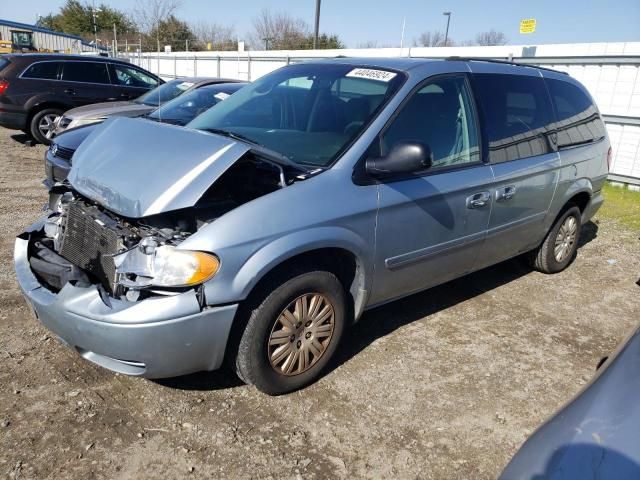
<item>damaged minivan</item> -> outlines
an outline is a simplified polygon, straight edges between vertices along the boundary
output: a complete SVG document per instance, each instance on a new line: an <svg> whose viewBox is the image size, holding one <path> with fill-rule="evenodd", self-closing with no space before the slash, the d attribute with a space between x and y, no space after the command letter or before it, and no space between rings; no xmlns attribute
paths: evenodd
<svg viewBox="0 0 640 480"><path fill-rule="evenodd" d="M85 359L117 372L155 379L219 368L226 358L242 380L270 394L286 393L312 383L332 359L346 327L368 309L527 252L535 269L552 274L566 268L576 255L581 226L599 209L611 151L602 120L585 88L565 74L539 68L468 59L341 59L288 65L259 79L183 127L118 117L101 124L77 149L68 179L52 187L47 214L17 238L15 252L16 275L27 300L40 321Z"/></svg>

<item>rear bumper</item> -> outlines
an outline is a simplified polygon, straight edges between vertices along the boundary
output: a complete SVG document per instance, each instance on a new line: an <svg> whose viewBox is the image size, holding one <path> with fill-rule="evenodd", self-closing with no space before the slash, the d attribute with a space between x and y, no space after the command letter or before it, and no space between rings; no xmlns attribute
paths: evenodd
<svg viewBox="0 0 640 480"><path fill-rule="evenodd" d="M597 192L593 194L593 195L587 205L582 215L581 223L584 224L590 220L596 213L602 205L604 201L604 196L603 198L602 192Z"/></svg>
<svg viewBox="0 0 640 480"><path fill-rule="evenodd" d="M9 112L2 109L4 108L0 106L0 126L10 129L20 130L24 130L29 126L27 121L28 117L26 113L20 112Z"/></svg>
<svg viewBox="0 0 640 480"><path fill-rule="evenodd" d="M229 333L237 308L237 304L200 309L194 290L172 296L151 298L135 302L113 299L106 304L96 286L86 287L77 287L68 283L56 294L46 288L31 271L28 259L28 239L16 238L14 257L17 280L24 295L39 321L84 358L113 371L148 378L166 378L204 370L215 370L222 363Z"/></svg>
<svg viewBox="0 0 640 480"><path fill-rule="evenodd" d="M55 156L52 154L50 149L47 149L44 156L45 175L46 177L45 185L51 185L56 182L60 182L66 179L71 167L70 162Z"/></svg>

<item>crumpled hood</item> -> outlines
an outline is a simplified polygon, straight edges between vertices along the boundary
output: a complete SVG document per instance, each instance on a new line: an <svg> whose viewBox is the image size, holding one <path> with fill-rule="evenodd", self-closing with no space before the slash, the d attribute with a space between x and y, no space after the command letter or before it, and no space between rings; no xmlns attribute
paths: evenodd
<svg viewBox="0 0 640 480"><path fill-rule="evenodd" d="M143 115L152 111L157 107L136 103L132 101L117 101L115 102L105 102L93 104L75 108L65 112L65 116L73 119L88 118L100 118L114 116L126 116L130 117Z"/></svg>
<svg viewBox="0 0 640 480"><path fill-rule="evenodd" d="M112 118L98 126L80 146L74 155L72 167L68 179L75 190L115 213L130 218L138 218L193 206L211 185L232 165L250 149L248 145L221 136L190 129L138 119L122 118Z"/></svg>

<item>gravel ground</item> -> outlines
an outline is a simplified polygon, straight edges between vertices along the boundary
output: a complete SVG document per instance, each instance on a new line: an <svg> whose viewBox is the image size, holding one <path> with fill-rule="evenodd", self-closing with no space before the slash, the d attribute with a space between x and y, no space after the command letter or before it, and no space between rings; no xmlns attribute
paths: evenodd
<svg viewBox="0 0 640 480"><path fill-rule="evenodd" d="M550 277L530 270L519 260L510 261L448 284L368 312L348 334L333 367L319 382L300 392L275 399L244 385L227 370L156 382L117 375L86 362L56 341L32 318L18 290L13 273L12 252L14 236L37 217L47 196L41 185L43 146L27 147L18 142L23 136L0 128L0 226L2 230L0 274L0 478L8 478L344 478L495 478L527 436L589 380L599 359L613 350L640 318L637 281L640 270L638 235L602 217L587 226L577 260L567 271Z"/></svg>

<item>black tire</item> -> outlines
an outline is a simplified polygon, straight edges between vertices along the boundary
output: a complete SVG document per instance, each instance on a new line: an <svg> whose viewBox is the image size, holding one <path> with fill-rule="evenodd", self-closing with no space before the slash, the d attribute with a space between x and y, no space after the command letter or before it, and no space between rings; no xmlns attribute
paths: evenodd
<svg viewBox="0 0 640 480"><path fill-rule="evenodd" d="M36 141L45 145L49 145L53 137L48 138L44 135L40 129L40 122L47 117L56 116L60 116L64 113L62 110L55 108L46 108L35 113L31 119L29 126L30 134Z"/></svg>
<svg viewBox="0 0 640 480"><path fill-rule="evenodd" d="M246 383L254 385L261 391L270 395L279 395L297 390L315 381L320 375L335 353L343 333L346 321L347 304L345 290L336 276L328 271L312 271L290 275L282 281L272 283L263 290L263 295L259 297L256 307L246 313L249 319L244 322L240 319L240 328L246 323L238 342L235 358L233 362L237 375ZM286 333L287 339L278 346L269 346L269 338L275 331L286 332L286 327L281 330L275 330L280 324L281 313L298 299L305 301L318 294L333 307L332 332L323 344L324 350L317 356L304 350L306 345L317 340L310 330L316 322L308 321L303 325L299 322L298 329L291 337ZM292 372L288 374L284 372L288 359L281 365L272 366L270 355L275 355L275 349L282 347L287 359L293 354L291 363L296 365L300 373ZM305 353L305 360L310 364L305 371L301 368L303 350ZM326 319L326 323L317 321L325 327L332 322ZM308 331L306 324L311 324Z"/></svg>
<svg viewBox="0 0 640 480"><path fill-rule="evenodd" d="M581 211L576 205L570 204L557 219L542 243L537 249L531 252L530 257L530 264L536 270L548 274L557 273L565 269L575 259L581 231ZM565 222L569 221L570 217L574 218L576 228L573 240L568 247L565 254L558 260L555 253L556 244L556 240L561 229Z"/></svg>

